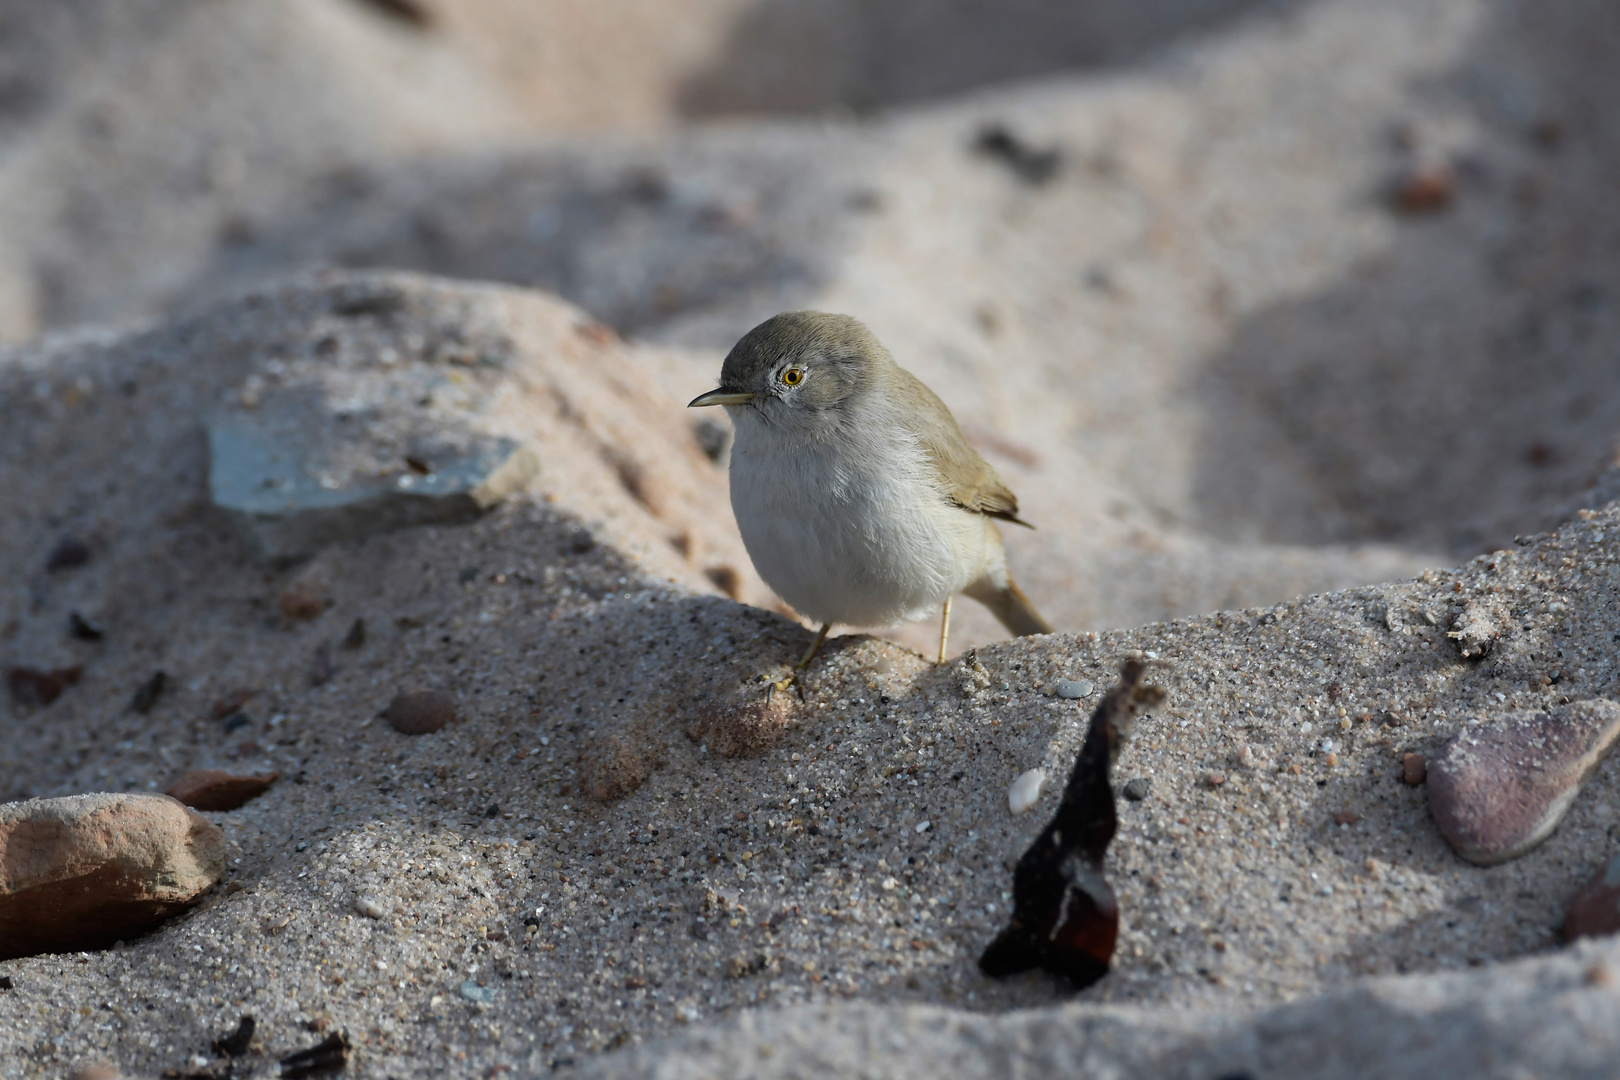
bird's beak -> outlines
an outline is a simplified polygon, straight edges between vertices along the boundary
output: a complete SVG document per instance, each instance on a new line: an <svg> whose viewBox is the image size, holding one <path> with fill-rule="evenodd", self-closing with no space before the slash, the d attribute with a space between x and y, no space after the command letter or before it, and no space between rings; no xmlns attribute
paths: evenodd
<svg viewBox="0 0 1620 1080"><path fill-rule="evenodd" d="M724 386L695 397L688 405L688 408L718 405L741 405L752 401L757 396L751 392L730 390Z"/></svg>

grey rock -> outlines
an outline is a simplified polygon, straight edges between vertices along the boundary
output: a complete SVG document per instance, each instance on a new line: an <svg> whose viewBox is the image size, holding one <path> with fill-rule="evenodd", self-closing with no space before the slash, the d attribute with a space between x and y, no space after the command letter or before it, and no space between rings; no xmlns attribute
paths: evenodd
<svg viewBox="0 0 1620 1080"><path fill-rule="evenodd" d="M1134 778L1126 783L1121 791L1125 798L1131 801L1144 801L1151 792L1151 781L1146 778Z"/></svg>
<svg viewBox="0 0 1620 1080"><path fill-rule="evenodd" d="M493 987L481 985L474 980L467 980L461 983L458 991L461 997L469 1001L486 1004L494 1002L497 996L497 990Z"/></svg>
<svg viewBox="0 0 1620 1080"><path fill-rule="evenodd" d="M404 454L382 466L352 452L353 447L312 436L302 425L270 422L261 415L239 413L216 416L208 422L209 489L213 504L229 513L262 556L277 563L294 560L335 542L414 525L468 521L529 482L539 469L534 451L509 437L465 434L457 443L446 440L408 457L432 468L426 475L408 465ZM336 426L329 422L310 426L320 430Z"/></svg>
<svg viewBox="0 0 1620 1080"><path fill-rule="evenodd" d="M1552 833L1587 780L1620 736L1620 704L1594 699L1530 714L1508 714L1502 726L1464 729L1427 763L1428 806L1443 835L1462 858L1481 865L1500 863L1529 851Z"/></svg>
<svg viewBox="0 0 1620 1080"><path fill-rule="evenodd" d="M1080 679L1078 680L1060 680L1056 685L1055 691L1058 697L1066 699L1078 699L1090 696L1096 688L1090 680Z"/></svg>

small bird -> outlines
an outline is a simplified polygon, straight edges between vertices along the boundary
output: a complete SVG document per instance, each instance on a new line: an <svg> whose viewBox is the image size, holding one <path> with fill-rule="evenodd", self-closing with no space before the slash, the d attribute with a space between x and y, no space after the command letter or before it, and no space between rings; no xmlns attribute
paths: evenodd
<svg viewBox="0 0 1620 1080"><path fill-rule="evenodd" d="M819 650L833 624L874 627L914 620L942 607L939 660L944 662L953 596L961 592L984 604L1015 635L1050 633L1052 629L1011 578L996 519L1030 527L1018 517L1017 498L967 441L945 403L903 367L862 323L846 315L799 311L775 315L744 335L724 359L719 387L694 399L688 407L725 405L735 430L730 462L732 506L748 552L761 577L788 604L823 627L793 671L802 673Z"/></svg>

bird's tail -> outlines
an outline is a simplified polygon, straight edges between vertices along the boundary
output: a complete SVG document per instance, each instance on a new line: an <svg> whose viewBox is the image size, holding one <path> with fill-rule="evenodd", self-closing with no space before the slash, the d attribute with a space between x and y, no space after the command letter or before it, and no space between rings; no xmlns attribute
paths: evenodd
<svg viewBox="0 0 1620 1080"><path fill-rule="evenodd" d="M1013 635L1022 636L1053 633L1053 628L1035 608L1030 600L1011 578L1007 577L1004 585L998 585L987 578L982 578L966 589L965 594L985 605Z"/></svg>

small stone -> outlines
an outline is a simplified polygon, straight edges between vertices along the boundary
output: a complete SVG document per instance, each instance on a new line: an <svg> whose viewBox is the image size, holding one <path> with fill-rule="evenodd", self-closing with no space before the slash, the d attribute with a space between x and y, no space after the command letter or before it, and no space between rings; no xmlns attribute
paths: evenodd
<svg viewBox="0 0 1620 1080"><path fill-rule="evenodd" d="M1614 985L1615 979L1607 966L1601 963L1597 963L1588 968L1584 977L1586 984L1593 987L1606 988Z"/></svg>
<svg viewBox="0 0 1620 1080"><path fill-rule="evenodd" d="M354 902L354 908L357 913L367 918L374 919L381 919L387 917L388 911L377 899L367 895L360 895Z"/></svg>
<svg viewBox="0 0 1620 1080"><path fill-rule="evenodd" d="M1430 214L1444 209L1452 203L1456 190L1456 178L1450 167L1443 163L1429 163L1418 166L1396 180L1391 193L1391 199L1395 209L1410 215Z"/></svg>
<svg viewBox="0 0 1620 1080"><path fill-rule="evenodd" d="M269 788L278 774L250 775L234 775L218 770L188 770L165 793L171 797L197 810L214 811L229 811L237 809Z"/></svg>
<svg viewBox="0 0 1620 1080"><path fill-rule="evenodd" d="M77 1068L68 1074L68 1080L120 1080L122 1074L117 1068L109 1064L96 1064Z"/></svg>
<svg viewBox="0 0 1620 1080"><path fill-rule="evenodd" d="M1427 761L1424 755L1420 753L1410 752L1404 754L1402 758L1402 781L1409 786L1417 786L1425 783L1427 772Z"/></svg>
<svg viewBox="0 0 1620 1080"><path fill-rule="evenodd" d="M157 671L136 690L131 699L130 710L138 714L145 715L151 711L167 686L168 676L163 670Z"/></svg>
<svg viewBox="0 0 1620 1080"><path fill-rule="evenodd" d="M312 582L301 581L290 584L282 590L278 597L278 608L284 617L292 621L306 621L318 617L326 608L328 600L323 591Z"/></svg>
<svg viewBox="0 0 1620 1080"><path fill-rule="evenodd" d="M481 985L477 981L469 979L461 983L458 991L461 997L469 1001L486 1004L493 1003L497 998L497 988Z"/></svg>
<svg viewBox="0 0 1620 1080"><path fill-rule="evenodd" d="M1620 736L1620 704L1591 699L1543 712L1511 714L1509 725L1491 728L1470 726L1453 738L1429 765L1427 781L1429 808L1443 834L1462 858L1485 866L1512 859L1541 843L1556 827L1583 786Z"/></svg>
<svg viewBox="0 0 1620 1080"><path fill-rule="evenodd" d="M72 637L78 640L94 642L103 640L103 631L77 611L72 611L69 616L69 631Z"/></svg>
<svg viewBox="0 0 1620 1080"><path fill-rule="evenodd" d="M1581 889L1570 901L1563 926L1564 936L1568 942L1582 936L1598 937L1620 932L1620 856L1616 856L1608 863L1603 872Z"/></svg>
<svg viewBox="0 0 1620 1080"><path fill-rule="evenodd" d="M1090 696L1095 688L1091 680L1079 679L1077 680L1061 680L1056 684L1055 691L1058 697L1071 700L1084 698Z"/></svg>
<svg viewBox="0 0 1620 1080"><path fill-rule="evenodd" d="M438 731L456 719L455 700L448 692L431 689L421 689L401 692L395 696L384 711L383 716L397 732L407 735L422 735Z"/></svg>
<svg viewBox="0 0 1620 1080"><path fill-rule="evenodd" d="M1127 800L1138 802L1145 800L1151 792L1151 779L1138 777L1132 779L1123 786L1122 793Z"/></svg>
<svg viewBox="0 0 1620 1080"><path fill-rule="evenodd" d="M17 666L8 671L8 688L13 701L23 707L42 707L50 704L60 697L67 687L77 682L83 671L82 665L46 670Z"/></svg>
<svg viewBox="0 0 1620 1080"><path fill-rule="evenodd" d="M931 821L925 820L916 825L914 830L917 834L921 834L927 831L931 828Z"/></svg>
<svg viewBox="0 0 1620 1080"><path fill-rule="evenodd" d="M1205 781L1206 785L1212 789L1220 787L1225 784L1227 779L1224 774L1217 772L1206 774Z"/></svg>
<svg viewBox="0 0 1620 1080"><path fill-rule="evenodd" d="M46 952L98 948L142 933L195 902L222 877L224 866L224 840L220 830L194 811L163 795L103 793L0 804L0 960Z"/></svg>
<svg viewBox="0 0 1620 1080"><path fill-rule="evenodd" d="M1347 826L1352 825L1360 821L1360 815L1351 811L1340 811L1335 816L1335 823L1341 826Z"/></svg>
<svg viewBox="0 0 1620 1080"><path fill-rule="evenodd" d="M342 648L348 650L356 650L362 647L366 640L366 624L363 618L357 617L351 625L341 643Z"/></svg>
<svg viewBox="0 0 1620 1080"><path fill-rule="evenodd" d="M48 555L45 566L47 571L52 573L81 566L87 563L92 555L89 547L79 538L70 535L62 538Z"/></svg>
<svg viewBox="0 0 1620 1080"><path fill-rule="evenodd" d="M1017 776L1008 789L1008 808L1013 815L1021 815L1033 807L1038 801L1046 780L1044 769L1036 768L1027 771Z"/></svg>

